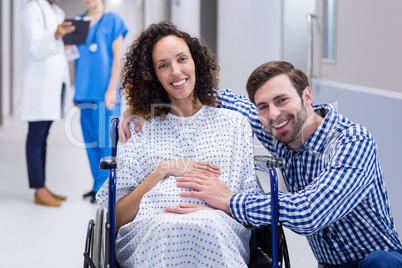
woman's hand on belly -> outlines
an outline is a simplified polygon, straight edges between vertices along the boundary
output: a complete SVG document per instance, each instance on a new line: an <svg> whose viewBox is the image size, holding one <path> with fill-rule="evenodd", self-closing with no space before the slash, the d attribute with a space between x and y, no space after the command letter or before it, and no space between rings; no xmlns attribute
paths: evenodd
<svg viewBox="0 0 402 268"><path fill-rule="evenodd" d="M199 162L192 160L178 159L180 160L175 160L165 161L159 164L158 168L165 171L166 175L178 176L182 176L185 174L208 174L216 176L220 176L222 173L219 166L212 164L208 162Z"/></svg>
<svg viewBox="0 0 402 268"><path fill-rule="evenodd" d="M187 214L195 212L201 210L214 210L211 208L206 206L190 204L179 204L179 207L169 207L165 208L164 213L184 214Z"/></svg>

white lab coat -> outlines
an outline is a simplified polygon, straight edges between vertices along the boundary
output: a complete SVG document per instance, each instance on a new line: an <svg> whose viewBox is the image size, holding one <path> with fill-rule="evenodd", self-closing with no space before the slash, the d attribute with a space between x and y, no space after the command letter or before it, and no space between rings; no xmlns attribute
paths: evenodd
<svg viewBox="0 0 402 268"><path fill-rule="evenodd" d="M62 38L55 40L55 34L58 25L62 23L65 16L63 11L55 3L51 4L45 0L34 0L29 2L22 13L22 20L24 28L24 54L25 58L23 75L22 90L22 102L21 119L24 121L35 121L58 120L64 117L71 106L72 102L69 95L70 87L70 79L68 61L66 55ZM62 93L62 86L64 82L65 88Z"/></svg>

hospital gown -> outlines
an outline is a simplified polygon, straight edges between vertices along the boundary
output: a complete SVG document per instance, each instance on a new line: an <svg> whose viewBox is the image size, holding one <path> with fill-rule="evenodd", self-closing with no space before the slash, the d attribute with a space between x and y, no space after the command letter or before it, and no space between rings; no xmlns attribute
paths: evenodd
<svg viewBox="0 0 402 268"><path fill-rule="evenodd" d="M172 214L162 213L164 208L177 206L181 203L207 205L201 199L180 197L179 192L191 190L176 187L176 177L168 176L160 182L142 198L139 210L134 220L121 227L116 240L116 258L122 267L246 267L249 259L249 249L250 231L222 211L216 210L203 210L188 214ZM220 177L233 193L262 193L255 175L251 129L247 119L239 113L229 110L203 106L197 113L190 117L177 117L169 113L163 121L159 116L147 122L139 133L134 132L134 122L130 122L131 137L127 142L118 144L118 163L116 200L120 199L134 190L163 160L188 159L199 161L207 161L220 166L222 173ZM97 194L98 203L107 207L108 180Z"/></svg>

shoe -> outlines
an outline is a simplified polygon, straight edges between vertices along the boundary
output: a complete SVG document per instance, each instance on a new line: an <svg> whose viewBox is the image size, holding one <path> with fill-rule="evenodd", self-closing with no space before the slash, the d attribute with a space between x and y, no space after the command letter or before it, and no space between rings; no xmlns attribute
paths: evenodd
<svg viewBox="0 0 402 268"><path fill-rule="evenodd" d="M85 198L89 198L91 203L97 203L96 198L96 192L90 191L86 193L83 196L84 200Z"/></svg>
<svg viewBox="0 0 402 268"><path fill-rule="evenodd" d="M67 197L65 196L54 194L52 192L52 195L56 200L63 201L67 199Z"/></svg>
<svg viewBox="0 0 402 268"><path fill-rule="evenodd" d="M57 206L61 206L61 204L62 204L60 200L49 201L45 201L39 198L38 197L35 192L35 198L34 203L40 205L55 207Z"/></svg>

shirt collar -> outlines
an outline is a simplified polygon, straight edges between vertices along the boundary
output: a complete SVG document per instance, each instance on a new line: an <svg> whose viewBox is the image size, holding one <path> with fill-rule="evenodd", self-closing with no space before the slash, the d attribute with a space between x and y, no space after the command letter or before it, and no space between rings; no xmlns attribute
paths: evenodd
<svg viewBox="0 0 402 268"><path fill-rule="evenodd" d="M317 153L321 152L325 144L328 143L331 137L330 133L334 133L332 131L336 126L339 119L339 114L337 110L330 104L322 104L318 105L313 105L314 111L324 118L324 119L319 126L313 133L305 143L300 147L299 152L306 150L306 149Z"/></svg>

